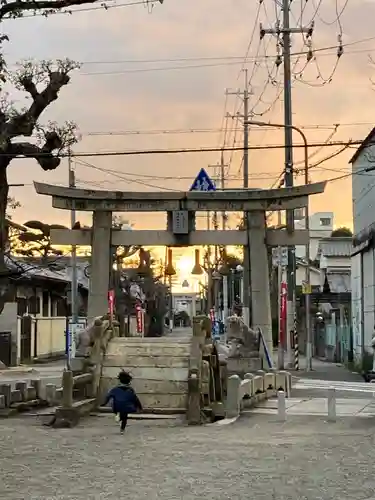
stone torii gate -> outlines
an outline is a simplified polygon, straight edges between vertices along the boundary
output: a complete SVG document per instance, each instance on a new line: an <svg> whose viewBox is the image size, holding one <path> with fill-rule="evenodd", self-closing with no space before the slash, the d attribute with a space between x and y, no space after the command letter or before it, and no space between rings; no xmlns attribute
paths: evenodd
<svg viewBox="0 0 375 500"><path fill-rule="evenodd" d="M89 319L102 315L108 308L108 293L111 262L111 246L153 246L248 245L250 256L250 277L252 324L261 328L268 347L272 350L272 334L267 246L285 246L306 245L308 241L308 231L299 229L289 234L286 230L266 229L266 211L273 211L302 208L307 207L309 195L324 193L325 182L280 189L262 190L227 190L211 192L131 192L92 190L63 187L35 182L36 193L52 197L52 207L66 210L93 211L93 224L91 229L70 230L58 229L51 231L51 240L54 245L71 245L92 246L90 287L88 309ZM167 230L122 230L112 229L112 212L156 212L167 212ZM244 230L195 230L195 215L196 211L239 212L248 212L249 227Z"/></svg>

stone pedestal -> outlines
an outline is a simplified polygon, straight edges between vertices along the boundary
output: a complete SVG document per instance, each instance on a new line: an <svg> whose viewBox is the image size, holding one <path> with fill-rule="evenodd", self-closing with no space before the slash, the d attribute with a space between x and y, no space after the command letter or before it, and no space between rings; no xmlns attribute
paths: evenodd
<svg viewBox="0 0 375 500"><path fill-rule="evenodd" d="M227 358L227 367L228 375L236 374L243 378L246 373L255 372L262 369L263 364L261 358L257 356L258 357Z"/></svg>

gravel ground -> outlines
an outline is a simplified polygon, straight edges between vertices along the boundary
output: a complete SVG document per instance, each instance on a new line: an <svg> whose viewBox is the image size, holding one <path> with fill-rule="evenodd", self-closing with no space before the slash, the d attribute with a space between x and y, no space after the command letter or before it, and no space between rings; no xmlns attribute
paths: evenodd
<svg viewBox="0 0 375 500"><path fill-rule="evenodd" d="M373 431L375 427L375 419L345 419L333 424L326 423L322 418L304 417L290 417L285 424L278 424L273 416L253 415L243 417L232 425L218 426L188 427L179 421L131 421L126 436L120 436L112 417L105 415L87 419L83 425L71 430L55 430L41 427L33 416L1 421L0 429L0 499L5 500L102 500L112 498L138 500L151 499L174 500L190 500L203 498L207 500L269 500L274 499L297 500L362 500L374 498L375 483L372 464L375 458Z"/></svg>

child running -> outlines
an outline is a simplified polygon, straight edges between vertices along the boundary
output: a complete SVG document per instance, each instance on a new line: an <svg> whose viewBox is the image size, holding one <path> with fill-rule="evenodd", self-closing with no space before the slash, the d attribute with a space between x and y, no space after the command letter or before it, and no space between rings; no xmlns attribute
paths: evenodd
<svg viewBox="0 0 375 500"><path fill-rule="evenodd" d="M123 435L127 424L128 416L131 413L135 413L138 411L142 411L142 406L140 401L131 385L132 377L128 372L122 371L118 374L119 385L111 389L108 393L104 404L106 405L112 399L112 407L113 411L116 415L116 420L120 422L120 431Z"/></svg>

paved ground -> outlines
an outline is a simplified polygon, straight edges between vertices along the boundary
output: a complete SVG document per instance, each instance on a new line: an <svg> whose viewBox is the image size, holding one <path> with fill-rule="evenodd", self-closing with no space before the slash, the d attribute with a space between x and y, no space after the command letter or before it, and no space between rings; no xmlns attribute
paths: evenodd
<svg viewBox="0 0 375 500"><path fill-rule="evenodd" d="M364 382L363 377L357 373L349 371L346 367L341 364L333 363L314 358L312 362L312 366L313 370L309 372L305 371L306 361L304 356L300 356L301 362L301 369L298 371L291 370L294 376L315 379L322 379L336 381Z"/></svg>
<svg viewBox="0 0 375 500"><path fill-rule="evenodd" d="M372 462L375 458L373 435L375 424L373 419L343 419L334 424L326 424L322 418L291 417L285 424L278 424L271 415L252 415L242 418L233 425L221 426L187 427L177 422L131 422L126 436L120 436L112 418L107 416L93 417L85 425L72 430L53 430L38 426L32 417L3 421L0 427L0 446L1 468L0 496L1 500L101 500L117 498L144 500L167 500L204 498L208 500L268 500L272 499L285 500L363 500L373 498L374 486Z"/></svg>
<svg viewBox="0 0 375 500"><path fill-rule="evenodd" d="M307 397L296 397L287 402L289 409L286 423L278 423L275 411L266 406L275 406L275 402L266 403L263 414L247 413L232 425L210 425L199 427L188 427L179 419L144 421L131 421L126 436L120 436L112 416L103 415L86 420L79 427L69 430L54 430L41 426L36 417L27 416L0 421L0 459L1 467L0 500L99 500L128 498L132 500L167 500L204 498L208 500L273 500L368 500L374 498L375 483L372 464L375 459L374 433L375 429L375 401L367 394L368 401L359 398L357 393L345 391L345 398L338 400L338 422L327 423L322 412L316 411L317 405L323 408L326 401L316 401L314 390L322 397L322 389L310 387L325 384L356 384L351 379L352 375L340 366L321 366L320 378L307 378L303 372L293 379L295 384L302 384ZM62 369L58 364L52 367L43 366L41 371L47 378ZM320 379L328 371L332 380L325 382ZM362 413L365 418L351 417L357 413Z"/></svg>
<svg viewBox="0 0 375 500"><path fill-rule="evenodd" d="M286 416L293 415L320 416L327 417L328 409L327 397L306 398L304 399L292 397L286 400ZM342 416L349 417L375 417L375 399L370 399L354 397L348 397L346 398L340 398L336 399L336 413L338 417ZM254 409L250 410L249 413L266 414L277 415L278 401L275 399L265 401Z"/></svg>

